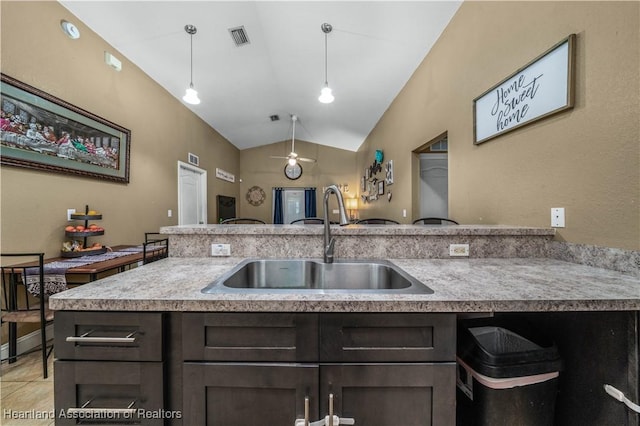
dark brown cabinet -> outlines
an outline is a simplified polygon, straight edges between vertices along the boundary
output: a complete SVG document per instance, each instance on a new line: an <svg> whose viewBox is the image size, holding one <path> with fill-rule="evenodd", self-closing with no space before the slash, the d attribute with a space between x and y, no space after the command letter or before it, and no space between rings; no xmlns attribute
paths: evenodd
<svg viewBox="0 0 640 426"><path fill-rule="evenodd" d="M183 399L184 423L214 426L238 426L253 423L294 426L296 419L305 419L305 398L308 405L308 419L312 422L329 415L329 399L332 394L334 414L342 418L354 418L357 425L386 426L455 425L455 314L191 314L186 312L183 316L183 355L187 360L183 366Z"/></svg>
<svg viewBox="0 0 640 426"><path fill-rule="evenodd" d="M249 424L296 426L307 416L311 423L329 416L330 398L335 416L354 419L357 426L451 426L455 424L455 314L335 313L216 313L100 312L60 311L56 315L55 405L58 425L76 425L98 420L102 424L243 426Z"/></svg>
<svg viewBox="0 0 640 426"><path fill-rule="evenodd" d="M54 390L56 425L98 424L123 425L137 424L144 425L163 425L165 418L170 417L170 413L165 412L164 390L163 335L163 315L158 313L94 312L65 312L56 313L55 325L56 329L55 340L56 353Z"/></svg>

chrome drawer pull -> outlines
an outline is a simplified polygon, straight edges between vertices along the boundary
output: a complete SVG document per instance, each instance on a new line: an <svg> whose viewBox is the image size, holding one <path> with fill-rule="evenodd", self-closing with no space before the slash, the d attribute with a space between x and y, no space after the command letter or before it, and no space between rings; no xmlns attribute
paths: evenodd
<svg viewBox="0 0 640 426"><path fill-rule="evenodd" d="M70 336L66 337L66 342L93 343L133 343L136 341L136 337L132 337L138 332L133 332L124 337L97 337L89 336L93 331L93 330L78 336Z"/></svg>
<svg viewBox="0 0 640 426"><path fill-rule="evenodd" d="M72 407L67 409L67 416L76 416L80 415L88 417L106 416L131 418L137 413L137 409L132 407L135 405L136 400L132 401L126 408L90 408L86 407L93 401L89 400L79 408Z"/></svg>

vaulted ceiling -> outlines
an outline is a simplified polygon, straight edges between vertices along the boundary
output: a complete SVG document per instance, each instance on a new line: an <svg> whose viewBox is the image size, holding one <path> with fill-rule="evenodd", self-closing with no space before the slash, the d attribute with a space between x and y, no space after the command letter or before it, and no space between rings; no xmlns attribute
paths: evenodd
<svg viewBox="0 0 640 426"><path fill-rule="evenodd" d="M174 96L181 100L190 81L190 37L183 28L188 24L196 25L198 31L193 37L193 83L202 102L198 105L184 104L241 150L291 138L291 114L297 115L296 139L356 151L434 44L460 5L460 1L126 1L64 1L60 3ZM322 104L317 99L325 80L325 35L320 28L325 21L334 27L327 37L328 81L336 98L332 104ZM243 26L250 43L237 47L229 29ZM270 121L271 115L279 115L280 121Z"/></svg>

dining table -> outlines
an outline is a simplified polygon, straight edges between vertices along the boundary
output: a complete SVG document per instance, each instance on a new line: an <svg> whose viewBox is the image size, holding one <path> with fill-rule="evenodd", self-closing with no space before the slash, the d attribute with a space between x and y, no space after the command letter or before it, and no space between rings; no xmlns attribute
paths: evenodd
<svg viewBox="0 0 640 426"><path fill-rule="evenodd" d="M67 285L79 285L88 283L112 274L123 272L136 266L142 265L146 259L157 259L158 252L162 252L164 256L168 255L168 249L166 245L150 245L145 248L141 245L117 245L108 248L107 252L93 256L88 256L67 257L63 256L44 259L45 289L45 294L49 295L53 293L47 289L47 276L63 276L64 290ZM16 323L8 323L8 333L9 353L10 357L15 357L17 349L17 334ZM36 262L25 262L10 266L12 273L26 276L27 271L38 265ZM17 304L16 295L11 293L8 298L9 308Z"/></svg>

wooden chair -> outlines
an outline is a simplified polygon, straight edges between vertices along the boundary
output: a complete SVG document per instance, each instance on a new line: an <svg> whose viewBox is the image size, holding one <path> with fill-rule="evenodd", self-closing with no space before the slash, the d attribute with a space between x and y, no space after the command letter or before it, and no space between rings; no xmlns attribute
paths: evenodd
<svg viewBox="0 0 640 426"><path fill-rule="evenodd" d="M429 217L425 218L421 218L414 221L413 220L413 224L436 225L458 225L458 222L455 221L451 219L443 218L432 217Z"/></svg>
<svg viewBox="0 0 640 426"><path fill-rule="evenodd" d="M259 219L247 218L230 218L222 221L221 224L266 224L265 222Z"/></svg>
<svg viewBox="0 0 640 426"><path fill-rule="evenodd" d="M370 218L368 219L364 219L356 220L355 224L378 224L387 225L394 224L398 224L400 223L394 220L382 218Z"/></svg>
<svg viewBox="0 0 640 426"><path fill-rule="evenodd" d="M168 238L160 239L147 239L147 233L145 233L145 238L148 240L143 243L143 264L147 264L164 258L168 257L169 249L168 242Z"/></svg>
<svg viewBox="0 0 640 426"><path fill-rule="evenodd" d="M2 315L0 317L0 323L8 323L9 337L9 353L8 357L9 363L14 363L17 358L17 323L39 323L40 325L43 372L44 379L48 377L47 359L53 349L53 345L47 350L46 328L48 324L52 323L54 318L54 312L49 310L47 300L48 295L45 287L44 264L44 253L1 253L2 265L0 267L3 297ZM5 262L14 265L17 258L22 258L20 263L33 262L34 266L5 266ZM34 298L33 293L39 295Z"/></svg>

